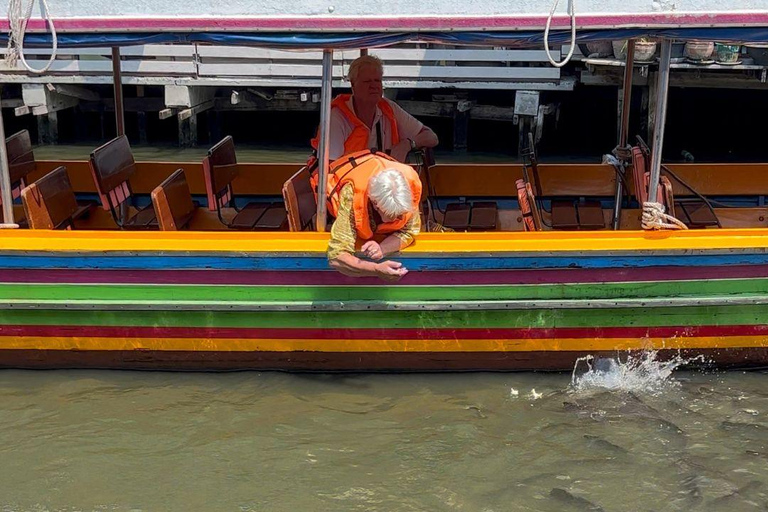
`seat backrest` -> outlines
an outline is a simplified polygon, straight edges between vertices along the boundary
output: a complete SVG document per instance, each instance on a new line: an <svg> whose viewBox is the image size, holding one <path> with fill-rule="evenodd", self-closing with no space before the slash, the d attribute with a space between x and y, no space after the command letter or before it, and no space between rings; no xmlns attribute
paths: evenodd
<svg viewBox="0 0 768 512"><path fill-rule="evenodd" d="M21 191L21 197L30 229L47 229L72 228L72 217L79 208L65 166L59 166Z"/></svg>
<svg viewBox="0 0 768 512"><path fill-rule="evenodd" d="M531 184L522 179L517 179L516 184L519 206L523 219L524 227L526 231L540 231L542 228L542 222L541 215L536 204L535 197Z"/></svg>
<svg viewBox="0 0 768 512"><path fill-rule="evenodd" d="M666 176L660 176L659 193L660 198L659 202L665 206L665 212L674 217L675 215L674 197L672 184Z"/></svg>
<svg viewBox="0 0 768 512"><path fill-rule="evenodd" d="M231 136L227 136L209 150L203 161L203 170L208 200L209 210L216 211L229 204L233 197L232 183L238 175L238 170L234 144Z"/></svg>
<svg viewBox="0 0 768 512"><path fill-rule="evenodd" d="M648 192L648 184L645 177L649 170L647 161L643 152L640 147L636 146L631 149L633 173L633 182L635 190L635 195L641 207L643 203L647 202Z"/></svg>
<svg viewBox="0 0 768 512"><path fill-rule="evenodd" d="M194 214L195 208L183 168L178 169L151 192L151 197L160 230L165 231L184 229L192 218Z"/></svg>
<svg viewBox="0 0 768 512"><path fill-rule="evenodd" d="M26 187L26 180L28 175L35 170L35 163L30 136L28 130L22 130L6 138L6 145L10 178L12 189L13 199L19 197L22 188Z"/></svg>
<svg viewBox="0 0 768 512"><path fill-rule="evenodd" d="M650 164L643 151L640 147L636 146L631 149L632 156L633 182L635 189L635 196L641 208L648 199L648 192L650 180ZM665 194L663 181L665 177L660 177L660 183L657 189L657 202L665 205Z"/></svg>
<svg viewBox="0 0 768 512"><path fill-rule="evenodd" d="M301 231L311 228L313 219L315 218L317 207L316 197L311 185L309 168L305 166L287 180L283 186L282 191L287 212L289 227L289 231Z"/></svg>
<svg viewBox="0 0 768 512"><path fill-rule="evenodd" d="M124 134L95 149L90 156L89 163L92 175L104 209L113 211L113 216L119 206L129 198L132 193L129 180L136 170L135 163L128 140Z"/></svg>

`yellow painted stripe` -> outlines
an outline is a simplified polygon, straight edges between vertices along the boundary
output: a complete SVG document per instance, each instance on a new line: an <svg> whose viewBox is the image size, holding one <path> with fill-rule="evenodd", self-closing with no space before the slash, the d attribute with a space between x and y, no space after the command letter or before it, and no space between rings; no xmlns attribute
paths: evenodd
<svg viewBox="0 0 768 512"><path fill-rule="evenodd" d="M457 252L461 253L498 251L503 252L600 251L755 248L768 248L768 229L755 229L694 230L673 232L618 231L572 232L543 232L423 233L407 252ZM327 245L328 233L306 233L212 232L69 231L19 230L0 230L0 250L39 251L200 251L208 253L255 252L325 252Z"/></svg>
<svg viewBox="0 0 768 512"><path fill-rule="evenodd" d="M402 340L338 339L316 340L266 339L227 339L147 338L65 337L29 337L7 336L0 338L0 351L17 349L32 350L80 350L103 351L130 350L175 351L217 351L234 352L257 351L283 352L288 351L337 352L515 352L538 351L595 351L657 349L696 349L768 347L768 339L764 336L700 337L665 339L661 338L641 339L586 339L572 338L492 340L484 339L449 340Z"/></svg>

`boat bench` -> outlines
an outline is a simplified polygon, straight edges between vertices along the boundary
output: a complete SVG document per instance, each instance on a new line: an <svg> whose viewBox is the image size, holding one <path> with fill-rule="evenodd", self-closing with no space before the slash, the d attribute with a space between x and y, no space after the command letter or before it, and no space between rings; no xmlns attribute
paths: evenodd
<svg viewBox="0 0 768 512"><path fill-rule="evenodd" d="M695 198L681 198L674 200L674 212L676 212L679 219L690 228L694 229L699 228L704 228L718 226L718 219L706 204L701 199Z"/></svg>
<svg viewBox="0 0 768 512"><path fill-rule="evenodd" d="M496 203L491 201L478 201L470 203L452 203L447 205L443 221L444 226L457 231L491 231L496 229L498 216L498 208Z"/></svg>
<svg viewBox="0 0 768 512"><path fill-rule="evenodd" d="M23 189L20 194L30 229L72 229L74 220L86 216L96 203L92 201L78 204L65 167L60 166Z"/></svg>
<svg viewBox="0 0 768 512"><path fill-rule="evenodd" d="M178 169L151 192L151 200L156 213L159 227L163 231L172 231L185 229L193 217L198 206L192 199L191 193L183 169Z"/></svg>
<svg viewBox="0 0 768 512"><path fill-rule="evenodd" d="M21 190L27 185L28 175L37 169L29 133L27 129L17 132L6 139L6 146L11 188L12 199L20 198ZM17 219L17 224L21 227L27 227L28 223L26 219ZM3 200L0 196L0 206Z"/></svg>
<svg viewBox="0 0 768 512"><path fill-rule="evenodd" d="M287 213L289 229L291 231L302 231L308 229L312 229L313 221L316 215L317 205L316 197L311 184L309 168L305 166L288 179L283 186L282 191L283 196Z"/></svg>
<svg viewBox="0 0 768 512"><path fill-rule="evenodd" d="M122 229L140 230L147 229L157 229L157 219L152 203L138 210L134 215L124 219L123 212L125 206L129 205L133 195L129 179L136 173L136 166L127 137L123 134L96 149L90 155L89 164L94 181L104 209L109 210L117 226Z"/></svg>
<svg viewBox="0 0 768 512"><path fill-rule="evenodd" d="M551 204L551 221L553 229L574 230L592 230L605 228L605 222L602 207L599 201L557 200L553 200Z"/></svg>
<svg viewBox="0 0 768 512"><path fill-rule="evenodd" d="M247 230L277 231L286 229L288 225L287 213L283 202L266 203L262 202L251 202L241 209L237 210L233 219L226 221L222 214L222 210L234 202L233 182L238 177L239 173L233 140L231 136L227 136L209 150L203 161L203 172L210 211L216 211L221 222L231 229Z"/></svg>

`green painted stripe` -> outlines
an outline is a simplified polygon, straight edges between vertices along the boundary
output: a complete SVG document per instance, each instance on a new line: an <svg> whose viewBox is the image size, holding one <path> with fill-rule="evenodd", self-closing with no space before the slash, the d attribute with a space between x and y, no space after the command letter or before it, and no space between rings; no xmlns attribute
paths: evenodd
<svg viewBox="0 0 768 512"><path fill-rule="evenodd" d="M66 326L76 325L107 326L219 327L288 328L493 328L595 327L734 325L768 324L768 305L742 306L678 307L638 309L475 311L372 311L350 312L241 312L185 311L120 311L0 310L0 325L62 325L62 334L66 334Z"/></svg>
<svg viewBox="0 0 768 512"><path fill-rule="evenodd" d="M155 285L3 284L0 288L0 301L26 300L95 301L153 301L169 303L178 301L209 302L303 302L348 301L423 302L441 300L474 301L481 300L513 300L606 299L672 297L699 297L731 295L735 296L768 294L768 279L726 279L722 280L662 282L525 285L436 287L430 286L344 286L334 287L298 286L222 286L200 285Z"/></svg>

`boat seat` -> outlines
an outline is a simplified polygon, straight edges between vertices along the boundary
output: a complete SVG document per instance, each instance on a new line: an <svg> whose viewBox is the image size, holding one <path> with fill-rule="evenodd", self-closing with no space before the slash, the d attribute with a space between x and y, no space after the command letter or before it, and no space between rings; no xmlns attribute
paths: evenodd
<svg viewBox="0 0 768 512"><path fill-rule="evenodd" d="M599 201L553 200L551 209L552 217L552 229L573 230L593 230L605 228L605 224L602 207Z"/></svg>
<svg viewBox="0 0 768 512"><path fill-rule="evenodd" d="M72 229L74 220L87 215L95 205L93 201L82 204L78 204L65 167L60 166L21 190L21 195L23 206L31 229Z"/></svg>
<svg viewBox="0 0 768 512"><path fill-rule="evenodd" d="M122 211L124 207L130 205L133 194L130 184L130 179L136 172L135 162L126 135L121 135L93 151L90 156L89 163L93 178L104 209L109 210L116 224L122 229L158 229L157 220L152 203L142 208L134 215L125 219Z"/></svg>
<svg viewBox="0 0 768 512"><path fill-rule="evenodd" d="M640 147L636 146L631 149L632 156L633 180L635 191L635 196L638 202L641 209L643 204L648 201L648 190L650 182L650 175L649 164L643 151ZM669 183L667 177L661 176L660 181L661 186L657 190L657 202L665 205L665 187L662 183L665 179Z"/></svg>
<svg viewBox="0 0 768 512"><path fill-rule="evenodd" d="M465 231L469 229L471 210L470 204L466 203L451 203L446 206L443 222L443 225L448 228L458 231Z"/></svg>
<svg viewBox="0 0 768 512"><path fill-rule="evenodd" d="M714 227L719 225L717 218L706 204L705 202L698 198L682 198L674 201L675 211L680 212L680 220L690 228L694 229L701 228Z"/></svg>
<svg viewBox="0 0 768 512"><path fill-rule="evenodd" d="M525 231L541 231L543 226L541 215L537 205L531 184L522 179L517 179L516 186L519 206L522 216L522 220Z"/></svg>
<svg viewBox="0 0 768 512"><path fill-rule="evenodd" d="M22 130L6 138L6 146L11 186L12 199L16 199L20 197L21 191L27 184L28 175L34 171L36 167L30 136L28 130ZM27 219L17 219L16 222L21 227L27 227ZM0 196L0 206L3 200Z"/></svg>
<svg viewBox="0 0 768 512"><path fill-rule="evenodd" d="M495 230L497 225L498 209L496 202L485 201L480 202L466 203L451 203L447 205L443 221L443 225L456 231L484 231Z"/></svg>
<svg viewBox="0 0 768 512"><path fill-rule="evenodd" d="M203 161L203 170L208 200L209 210L217 212L221 222L231 229L248 230L284 230L288 225L287 213L282 202L267 203L251 202L241 209L235 208L236 214L232 220L226 221L222 214L223 207L234 206L234 193L232 185L239 173L233 140L231 136L227 136L210 149Z"/></svg>
<svg viewBox="0 0 768 512"><path fill-rule="evenodd" d="M305 166L288 179L283 186L282 191L283 196L287 213L289 228L290 231L300 231L311 229L317 210L317 201L311 184L309 168Z"/></svg>
<svg viewBox="0 0 768 512"><path fill-rule="evenodd" d="M179 168L151 192L151 198L157 217L159 229L163 231L172 231L185 229L193 217L198 206L192 199L184 170Z"/></svg>

